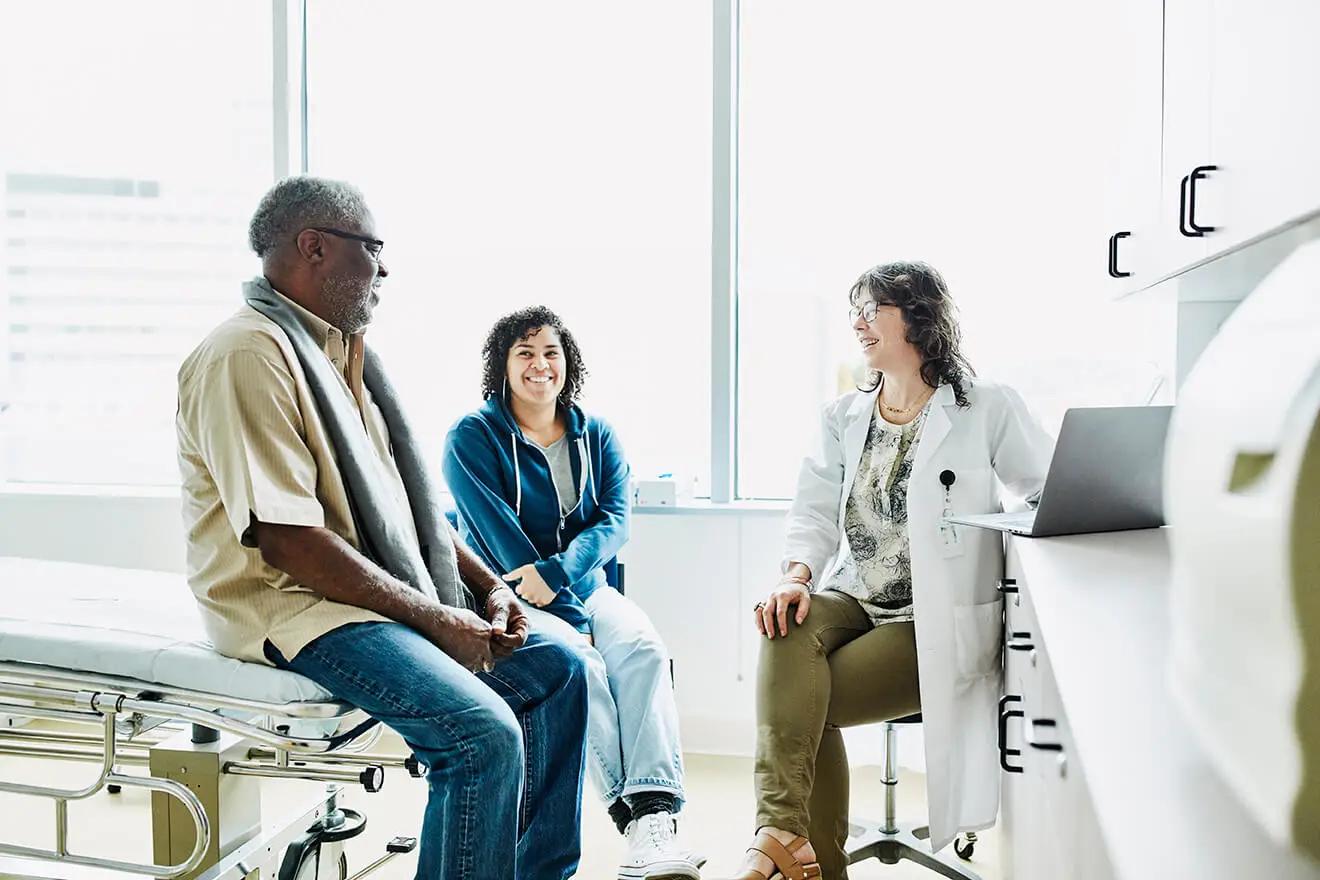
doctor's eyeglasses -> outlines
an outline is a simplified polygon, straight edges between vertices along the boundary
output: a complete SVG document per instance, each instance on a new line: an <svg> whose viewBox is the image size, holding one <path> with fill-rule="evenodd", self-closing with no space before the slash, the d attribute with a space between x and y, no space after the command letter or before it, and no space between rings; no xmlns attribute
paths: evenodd
<svg viewBox="0 0 1320 880"><path fill-rule="evenodd" d="M896 305L895 303L889 302L879 303L873 300L868 300L860 306L853 305L849 310L849 324L855 324L859 316L868 324L875 320L879 308Z"/></svg>

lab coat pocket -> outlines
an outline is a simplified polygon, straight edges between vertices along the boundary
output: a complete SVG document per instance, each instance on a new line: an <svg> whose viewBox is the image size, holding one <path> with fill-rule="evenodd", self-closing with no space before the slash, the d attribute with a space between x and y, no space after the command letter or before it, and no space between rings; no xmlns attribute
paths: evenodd
<svg viewBox="0 0 1320 880"><path fill-rule="evenodd" d="M954 607L954 629L957 666L957 680L960 688L979 678L993 674L999 669L1003 627L1001 599L989 603Z"/></svg>

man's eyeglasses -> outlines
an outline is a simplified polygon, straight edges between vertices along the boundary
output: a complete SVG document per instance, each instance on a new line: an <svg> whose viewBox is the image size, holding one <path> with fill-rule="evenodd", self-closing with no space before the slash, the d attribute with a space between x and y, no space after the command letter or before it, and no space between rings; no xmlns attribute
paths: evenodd
<svg viewBox="0 0 1320 880"><path fill-rule="evenodd" d="M378 262L385 243L381 240L328 227L310 227L315 231L330 234L338 237L363 243L368 254L374 261Z"/></svg>

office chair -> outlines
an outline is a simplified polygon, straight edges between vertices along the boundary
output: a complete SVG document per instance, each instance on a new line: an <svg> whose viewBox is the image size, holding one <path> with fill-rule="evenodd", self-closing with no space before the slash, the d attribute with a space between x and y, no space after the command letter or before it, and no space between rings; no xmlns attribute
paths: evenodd
<svg viewBox="0 0 1320 880"><path fill-rule="evenodd" d="M885 787L885 816L882 822L850 821L849 838L845 848L850 865L869 858L875 858L885 864L895 864L902 859L908 859L942 876L956 880L981 880L978 875L947 854L934 854L930 851L928 826L914 823L898 823L896 818L897 758L898 725L921 723L922 717L919 713L885 723L885 751L883 783ZM971 859L976 839L974 832L957 838L953 845L958 859Z"/></svg>

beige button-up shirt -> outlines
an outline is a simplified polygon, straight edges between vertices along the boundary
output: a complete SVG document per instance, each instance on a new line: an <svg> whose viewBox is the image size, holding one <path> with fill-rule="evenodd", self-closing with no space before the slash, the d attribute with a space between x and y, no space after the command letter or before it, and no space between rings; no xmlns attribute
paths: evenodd
<svg viewBox="0 0 1320 880"><path fill-rule="evenodd" d="M263 560L250 531L252 521L327 528L358 548L358 537L330 438L298 358L285 332L269 318L247 305L212 331L182 364L178 376L177 441L187 542L187 573L209 638L220 653L243 660L267 664L262 648L266 638L290 660L313 639L348 623L386 620L374 612L324 599ZM392 494L412 526L405 488L392 456L385 421L362 382L363 342L361 335L348 336L287 298L342 379L341 388L362 414L363 426L391 481Z"/></svg>

